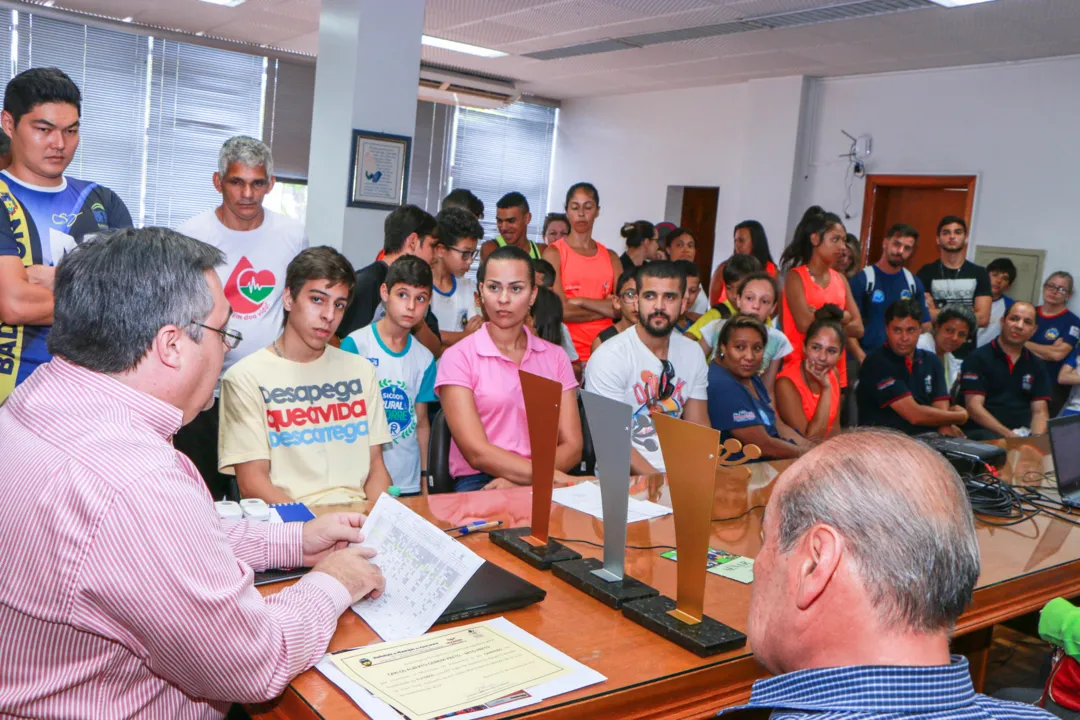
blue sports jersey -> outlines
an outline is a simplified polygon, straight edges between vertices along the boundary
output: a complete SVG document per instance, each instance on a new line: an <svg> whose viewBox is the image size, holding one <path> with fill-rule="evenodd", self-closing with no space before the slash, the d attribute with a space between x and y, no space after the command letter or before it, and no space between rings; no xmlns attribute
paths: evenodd
<svg viewBox="0 0 1080 720"><path fill-rule="evenodd" d="M132 227L131 217L122 200L109 189L90 182L65 177L58 187L43 187L25 184L4 171L0 175L0 201L3 205L6 217L0 216L0 256L13 256L21 258L25 266L36 265L54 266L63 256L89 235L103 230ZM49 326L13 326L0 323L0 402L37 367L51 359L46 344Z"/></svg>
<svg viewBox="0 0 1080 720"><path fill-rule="evenodd" d="M1037 312L1037 328L1035 334L1031 337L1031 342L1042 345L1052 345L1060 338L1075 349L1080 338L1080 317L1068 310L1062 312L1054 316L1044 316L1041 305ZM1057 384L1057 378L1063 361L1046 361L1051 384Z"/></svg>
<svg viewBox="0 0 1080 720"><path fill-rule="evenodd" d="M923 284L917 276L911 275L916 293L912 295L905 273L901 270L894 273L886 273L876 266L871 266L875 275L874 286L869 298L866 293L867 281L864 271L856 273L850 280L852 296L861 313L864 327L864 335L860 341L861 348L867 353L886 344L885 313L889 306L900 299L915 299L922 308L922 323L930 322L930 315L926 303Z"/></svg>

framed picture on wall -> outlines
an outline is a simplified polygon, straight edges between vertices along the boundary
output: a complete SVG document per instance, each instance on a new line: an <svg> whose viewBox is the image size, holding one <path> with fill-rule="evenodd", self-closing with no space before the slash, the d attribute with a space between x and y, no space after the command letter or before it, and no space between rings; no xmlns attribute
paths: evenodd
<svg viewBox="0 0 1080 720"><path fill-rule="evenodd" d="M404 203L408 185L408 166L412 138L402 136L358 130L353 130L350 182L347 206L374 209L391 209Z"/></svg>

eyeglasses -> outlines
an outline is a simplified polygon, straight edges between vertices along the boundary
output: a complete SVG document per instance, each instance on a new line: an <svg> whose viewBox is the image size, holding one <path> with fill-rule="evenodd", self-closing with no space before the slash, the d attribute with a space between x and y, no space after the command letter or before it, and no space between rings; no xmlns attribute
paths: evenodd
<svg viewBox="0 0 1080 720"><path fill-rule="evenodd" d="M463 260L471 262L475 259L478 254L478 250L467 251L452 247L448 247L447 250L455 252L461 255Z"/></svg>
<svg viewBox="0 0 1080 720"><path fill-rule="evenodd" d="M658 395L657 400L662 401L670 398L673 394L676 388L674 380L675 376L675 371L671 362L667 360L662 360L662 373L658 388Z"/></svg>
<svg viewBox="0 0 1080 720"><path fill-rule="evenodd" d="M238 331L222 328L215 328L193 320L192 324L214 332L220 335L224 344L229 350L233 350L239 345L243 338L242 334Z"/></svg>
<svg viewBox="0 0 1080 720"><path fill-rule="evenodd" d="M1067 295L1071 292L1069 288L1062 286L1055 285L1048 283L1044 285L1044 289L1055 293L1059 295Z"/></svg>

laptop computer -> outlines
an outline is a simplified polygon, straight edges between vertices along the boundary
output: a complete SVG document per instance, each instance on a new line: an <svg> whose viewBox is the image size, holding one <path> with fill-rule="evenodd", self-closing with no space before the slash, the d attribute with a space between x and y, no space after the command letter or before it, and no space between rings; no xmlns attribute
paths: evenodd
<svg viewBox="0 0 1080 720"><path fill-rule="evenodd" d="M486 615L501 613L522 608L540 601L546 597L546 591L486 560L436 621L435 625ZM301 577L309 572L311 568L299 568L290 570L272 570L255 573L254 584L258 586Z"/></svg>
<svg viewBox="0 0 1080 720"><path fill-rule="evenodd" d="M1048 426L1049 437L1057 485L1062 502L1066 505L1080 508L1080 415L1050 419Z"/></svg>
<svg viewBox="0 0 1080 720"><path fill-rule="evenodd" d="M954 463L954 466L957 462L976 465L983 464L998 467L1003 465L1007 457L1007 451L1000 446L971 440L964 438L958 438L942 435L936 432L931 432L914 436L919 440L928 445Z"/></svg>
<svg viewBox="0 0 1080 720"><path fill-rule="evenodd" d="M477 570L452 602L433 624L437 625L485 615L501 613L522 608L543 600L546 596L546 591L522 579L510 572L488 561L484 561L483 565Z"/></svg>

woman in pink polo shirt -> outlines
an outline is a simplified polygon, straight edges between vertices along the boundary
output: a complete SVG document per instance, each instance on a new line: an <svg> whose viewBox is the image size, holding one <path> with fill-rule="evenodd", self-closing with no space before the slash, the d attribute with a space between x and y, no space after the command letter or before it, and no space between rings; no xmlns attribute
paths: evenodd
<svg viewBox="0 0 1080 720"><path fill-rule="evenodd" d="M481 303L489 321L477 331L446 350L439 361L435 386L453 438L448 465L455 480L455 492L531 485L531 452L524 402L517 370L521 369L559 382L563 387L556 457L556 480L566 480L565 472L581 461L582 437L576 397L577 385L569 359L563 348L538 338L524 328L537 290L529 254L512 245L496 249L480 266L477 276Z"/></svg>

